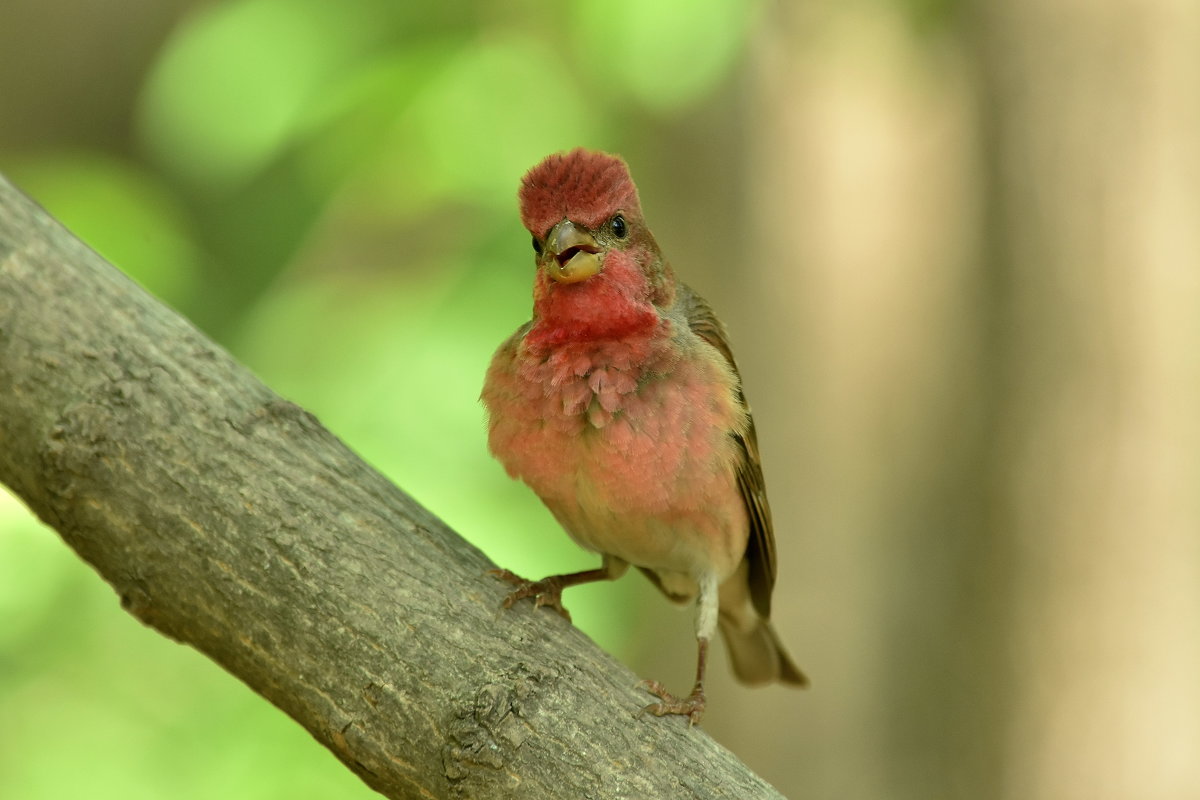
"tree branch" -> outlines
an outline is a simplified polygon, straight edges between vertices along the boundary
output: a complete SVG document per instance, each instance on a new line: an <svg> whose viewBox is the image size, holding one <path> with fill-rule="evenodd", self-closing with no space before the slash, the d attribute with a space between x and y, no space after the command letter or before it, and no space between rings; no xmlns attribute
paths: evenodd
<svg viewBox="0 0 1200 800"><path fill-rule="evenodd" d="M362 461L305 411L270 392L231 356L92 252L0 177L0 478L113 586L126 610L162 633L200 650L300 723L373 788L392 798L763 798L780 796L709 737L678 719L633 718L647 698L634 689L636 677L555 614L524 604L498 615L506 585L484 575L490 560Z"/></svg>

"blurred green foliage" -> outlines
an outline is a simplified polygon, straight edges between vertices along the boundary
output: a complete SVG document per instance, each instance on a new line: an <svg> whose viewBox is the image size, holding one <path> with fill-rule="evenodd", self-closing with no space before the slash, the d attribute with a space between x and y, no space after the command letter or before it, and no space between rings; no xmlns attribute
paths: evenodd
<svg viewBox="0 0 1200 800"><path fill-rule="evenodd" d="M531 255L515 211L519 175L548 153L581 145L621 151L631 122L678 114L716 90L737 64L756 4L723 0L707 3L576 0L552 8L533 2L401 4L379 0L241 0L186 8L142 79L128 148L19 148L0 151L0 169L103 255L220 340L276 390L315 412L327 426L500 563L531 576L589 566L595 559L574 547L527 489L509 480L487 454L479 389L490 354L528 315ZM120 611L110 591L12 498L0 494L0 732L0 797L308 797L370 793L293 724L199 655L145 630ZM572 605L577 624L618 654L636 588L624 583L597 594L582 590ZM96 91L103 91L106 64L96 64Z"/></svg>

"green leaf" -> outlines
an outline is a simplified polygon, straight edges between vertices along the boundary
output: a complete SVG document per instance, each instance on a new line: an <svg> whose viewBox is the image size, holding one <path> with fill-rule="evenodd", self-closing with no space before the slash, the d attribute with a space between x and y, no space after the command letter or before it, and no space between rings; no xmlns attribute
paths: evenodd
<svg viewBox="0 0 1200 800"><path fill-rule="evenodd" d="M217 191L250 179L305 127L306 109L337 77L372 50L384 27L372 18L378 4L361 0L336 4L318 0L247 0L203 7L176 32L148 80L141 106L141 132L149 150L162 165L197 188Z"/></svg>
<svg viewBox="0 0 1200 800"><path fill-rule="evenodd" d="M580 50L579 64L601 91L611 95L629 94L648 107L660 111L674 110L695 101L728 74L744 43L759 4L742 0L708 0L698 3L681 0L578 0L575 6L575 20L564 30Z"/></svg>
<svg viewBox="0 0 1200 800"><path fill-rule="evenodd" d="M484 40L468 39L442 50L436 69L426 71L415 97L397 87L394 94L403 100L392 105L396 112L390 129L379 142L378 156L360 176L356 190L396 214L419 214L442 204L467 204L512 212L519 176L549 153L587 144L594 146L611 130L602 108L595 105L570 73L569 66L547 42L521 33L505 32Z"/></svg>

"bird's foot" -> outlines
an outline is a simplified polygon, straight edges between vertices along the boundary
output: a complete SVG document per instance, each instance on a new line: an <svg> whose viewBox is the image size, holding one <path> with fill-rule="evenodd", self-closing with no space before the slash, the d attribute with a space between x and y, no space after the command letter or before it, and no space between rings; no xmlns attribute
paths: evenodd
<svg viewBox="0 0 1200 800"><path fill-rule="evenodd" d="M643 680L637 686L659 697L661 702L650 704L641 709L638 716L644 713L649 713L656 716L677 715L687 716L689 720L689 727L698 724L706 708L706 698L701 684L697 683L690 695L685 698L680 698L672 694L659 682L650 680Z"/></svg>
<svg viewBox="0 0 1200 800"><path fill-rule="evenodd" d="M522 599L531 597L535 599L535 608L546 606L555 610L567 620L571 622L571 615L561 603L561 593L565 587L559 576L551 576L538 581L529 581L508 570L502 569L495 569L488 572L518 587L508 595L503 602L503 608L511 608L513 604Z"/></svg>

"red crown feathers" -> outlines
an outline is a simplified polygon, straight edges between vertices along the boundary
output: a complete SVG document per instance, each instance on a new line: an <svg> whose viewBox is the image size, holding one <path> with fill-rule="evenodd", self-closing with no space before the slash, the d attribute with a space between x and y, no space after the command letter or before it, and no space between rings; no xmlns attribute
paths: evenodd
<svg viewBox="0 0 1200 800"><path fill-rule="evenodd" d="M638 217L641 213L637 191L624 161L618 157L602 152L577 148L568 152L550 155L524 175L519 191L522 223L535 236L544 236L552 226L564 218L593 229L619 210Z"/></svg>

